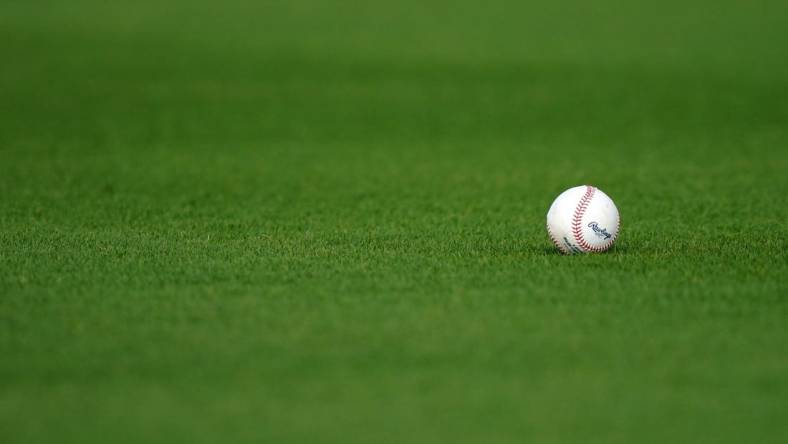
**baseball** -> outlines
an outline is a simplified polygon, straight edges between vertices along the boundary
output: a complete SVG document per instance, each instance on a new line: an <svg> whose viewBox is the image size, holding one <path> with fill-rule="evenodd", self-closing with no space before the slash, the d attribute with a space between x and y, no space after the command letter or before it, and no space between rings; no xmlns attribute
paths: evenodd
<svg viewBox="0 0 788 444"><path fill-rule="evenodd" d="M565 254L572 254L602 252L610 248L616 240L620 225L620 219L618 210L611 198L599 189L589 185L584 185L571 188L560 194L553 202L547 214L547 228L548 234L555 245Z"/></svg>

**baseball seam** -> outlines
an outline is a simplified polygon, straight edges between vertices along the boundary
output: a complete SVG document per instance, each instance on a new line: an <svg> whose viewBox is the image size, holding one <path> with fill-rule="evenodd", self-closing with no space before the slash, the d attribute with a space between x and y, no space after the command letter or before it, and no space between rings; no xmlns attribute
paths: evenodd
<svg viewBox="0 0 788 444"><path fill-rule="evenodd" d="M562 253L566 254L570 254L570 251L556 239L551 229L549 224L548 223L546 227L549 236L553 243Z"/></svg>
<svg viewBox="0 0 788 444"><path fill-rule="evenodd" d="M583 235L583 231L582 220L595 193L596 188L587 184L585 194L583 195L574 211L571 228L572 234L579 247L586 252L601 252L608 249L615 239L615 237L612 238L602 246L596 247L589 244L585 239ZM616 234L618 233L618 227L617 225Z"/></svg>

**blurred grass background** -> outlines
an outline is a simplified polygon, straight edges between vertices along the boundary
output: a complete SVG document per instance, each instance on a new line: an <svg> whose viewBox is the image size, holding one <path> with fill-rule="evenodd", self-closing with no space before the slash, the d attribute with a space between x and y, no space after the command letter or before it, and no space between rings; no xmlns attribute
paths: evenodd
<svg viewBox="0 0 788 444"><path fill-rule="evenodd" d="M788 93L788 7L782 2L518 2L370 1L167 2L11 1L0 4L0 432L3 442L403 442L665 442L776 442L786 435L788 342L785 275ZM557 256L544 233L544 213L559 191L581 183L594 183L616 199L623 216L623 233L613 253L590 257Z"/></svg>

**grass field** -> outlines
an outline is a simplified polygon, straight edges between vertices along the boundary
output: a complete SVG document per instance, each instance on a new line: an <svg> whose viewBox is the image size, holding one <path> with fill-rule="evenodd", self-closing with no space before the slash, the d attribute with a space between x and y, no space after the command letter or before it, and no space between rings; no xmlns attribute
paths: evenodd
<svg viewBox="0 0 788 444"><path fill-rule="evenodd" d="M10 0L0 4L0 439L4 443L334 443L525 442L554 443L781 442L788 434L788 7L784 1L662 2L660 7L637 3L563 1L546 6L521 2L417 1L119 2ZM561 257L546 237L543 218L553 198L571 185L596 184L615 200L623 216L623 232L611 253L593 256Z"/></svg>

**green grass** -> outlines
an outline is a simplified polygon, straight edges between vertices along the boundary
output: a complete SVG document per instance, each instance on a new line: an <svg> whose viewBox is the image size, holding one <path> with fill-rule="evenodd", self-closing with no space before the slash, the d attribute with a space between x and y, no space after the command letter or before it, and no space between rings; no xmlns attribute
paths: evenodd
<svg viewBox="0 0 788 444"><path fill-rule="evenodd" d="M12 1L0 5L0 437L3 443L201 442L557 442L780 442L788 433L788 261L786 256L788 169L788 10L783 2L668 2L659 6L575 1L540 7L519 2L363 2L323 1L116 3L81 0L72 2ZM556 253L543 228L548 204L564 189L587 182L599 186L617 202L624 226L614 251L601 255L567 258Z"/></svg>

